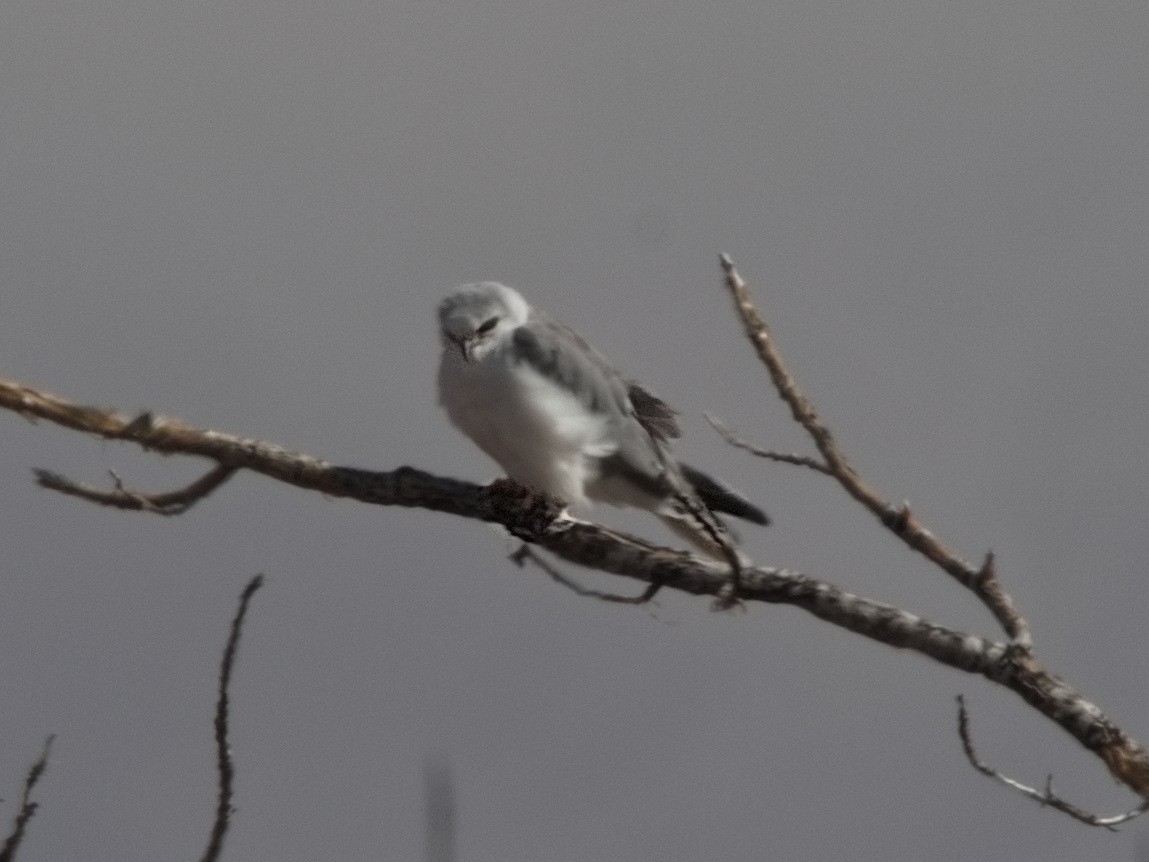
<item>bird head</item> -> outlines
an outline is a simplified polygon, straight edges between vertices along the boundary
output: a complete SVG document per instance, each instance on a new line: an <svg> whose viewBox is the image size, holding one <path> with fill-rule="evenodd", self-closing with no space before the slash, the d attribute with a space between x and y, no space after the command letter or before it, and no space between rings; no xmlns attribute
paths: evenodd
<svg viewBox="0 0 1149 862"><path fill-rule="evenodd" d="M461 285L447 295L440 304L438 309L441 337L444 345L457 350L465 362L478 362L491 353L513 330L527 321L530 311L529 307L521 295L510 287L494 282Z"/></svg>

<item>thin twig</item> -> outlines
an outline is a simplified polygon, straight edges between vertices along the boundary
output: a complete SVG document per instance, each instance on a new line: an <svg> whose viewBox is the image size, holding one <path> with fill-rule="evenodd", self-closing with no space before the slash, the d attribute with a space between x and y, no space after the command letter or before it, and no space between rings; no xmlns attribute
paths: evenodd
<svg viewBox="0 0 1149 862"><path fill-rule="evenodd" d="M804 467L832 477L833 473L827 465L815 458L788 453L782 453L757 447L737 435L719 419L708 413L703 414L709 423L724 439L729 444L759 457L781 463Z"/></svg>
<svg viewBox="0 0 1149 862"><path fill-rule="evenodd" d="M1094 814L1063 799L1054 793L1052 775L1048 776L1044 790L1039 790L1007 776L982 762L977 754L973 743L968 712L963 695L959 694L956 699L958 704L958 731L964 752L971 765L981 773L994 779L1044 806L1049 806L1087 825L1117 831L1116 826L1142 815L1149 809L1149 799L1135 808L1121 814L1105 816Z"/></svg>
<svg viewBox="0 0 1149 862"><path fill-rule="evenodd" d="M263 575L256 575L247 584L241 595L236 613L231 623L229 636L221 660L216 711L214 719L214 736L216 744L218 781L216 812L208 845L202 857L202 862L216 862L222 849L223 841L230 824L232 806L234 771L229 742L229 688L244 618L250 601L255 592L263 585Z"/></svg>
<svg viewBox="0 0 1149 862"><path fill-rule="evenodd" d="M20 805L14 821L12 830L0 848L0 862L11 862L15 857L16 852L24 837L28 824L38 808L38 803L31 801L30 797L33 789L46 770L51 749L55 737L54 733L46 738L40 757L30 768L25 778Z"/></svg>
<svg viewBox="0 0 1149 862"><path fill-rule="evenodd" d="M573 579L567 576L537 553L525 542L508 558L518 566L522 568L527 560L533 563L554 581L581 596L613 603L638 605L648 603L662 587L661 583L653 582L638 596L628 596L591 589L583 586Z"/></svg>
<svg viewBox="0 0 1149 862"><path fill-rule="evenodd" d="M1032 644L1032 637L1028 624L1018 611L1011 597L1000 584L992 567L977 568L961 558L941 542L917 520L906 503L898 508L880 496L852 467L830 430L784 364L766 322L756 306L747 286L727 254L721 254L719 260L725 275L725 282L747 334L765 367L778 394L789 407L793 418L809 433L829 472L851 496L874 514L881 522L910 547L920 553L976 595L995 617L1017 647L1028 649Z"/></svg>
<svg viewBox="0 0 1149 862"><path fill-rule="evenodd" d="M1010 595L1006 592L997 574L995 562L995 553L987 550L981 566L978 570L975 591L990 607L1015 646L1027 650L1032 647L1032 634L1027 621L1018 610Z"/></svg>
<svg viewBox="0 0 1149 862"><path fill-rule="evenodd" d="M127 510L143 511L164 516L180 515L218 488L234 475L236 468L219 464L189 485L171 492L150 494L127 489L119 476L114 471L108 471L115 486L113 490L103 490L87 484L76 482L46 469L34 469L39 486L100 504Z"/></svg>

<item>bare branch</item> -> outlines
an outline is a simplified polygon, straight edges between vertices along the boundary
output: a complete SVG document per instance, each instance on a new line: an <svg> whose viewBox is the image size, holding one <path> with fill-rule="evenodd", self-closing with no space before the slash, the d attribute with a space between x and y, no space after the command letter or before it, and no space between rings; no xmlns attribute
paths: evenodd
<svg viewBox="0 0 1149 862"><path fill-rule="evenodd" d="M1135 808L1121 814L1105 816L1094 814L1061 798L1054 793L1052 775L1048 776L1044 790L1039 790L1007 776L980 761L973 744L968 712L963 695L958 695L958 731L964 752L969 762L976 770L1045 806L1051 807L1087 825L1106 828L1116 832L1116 826L1140 816L1149 810L1149 799Z"/></svg>
<svg viewBox="0 0 1149 862"><path fill-rule="evenodd" d="M202 862L216 862L222 849L223 841L230 824L232 804L234 772L229 743L229 688L243 623L251 598L262 585L264 576L256 575L247 584L241 595L236 613L231 623L229 636L221 660L217 705L214 720L214 731L217 753L218 788L216 811L208 846L201 858Z"/></svg>
<svg viewBox="0 0 1149 862"><path fill-rule="evenodd" d="M48 760L55 735L47 736L40 756L30 768L25 779L19 808L15 817L12 830L0 848L0 862L12 862L23 839L28 824L38 808L38 803L31 801L31 793L47 768Z"/></svg>
<svg viewBox="0 0 1149 862"><path fill-rule="evenodd" d="M83 483L78 483L46 469L34 469L38 483L42 487L103 505L129 510L144 511L165 516L173 516L183 514L197 502L210 494L234 475L236 468L223 465L217 465L200 478L183 488L167 493L147 494L127 489L118 475L109 471L115 487L112 491L102 490Z"/></svg>
<svg viewBox="0 0 1149 862"><path fill-rule="evenodd" d="M661 584L653 582L638 596L628 596L591 589L583 586L573 579L564 574L535 551L525 542L508 558L519 567L523 567L528 560L532 562L553 580L582 597L593 598L607 602L625 604L644 604L650 601L661 588Z"/></svg>
<svg viewBox="0 0 1149 862"><path fill-rule="evenodd" d="M251 470L295 486L370 504L417 507L503 525L513 536L545 549L566 561L691 594L722 598L730 593L729 567L720 562L661 547L596 524L561 518L561 503L511 483L494 483L489 487L432 475L406 466L384 473L341 467L264 442L193 427L179 421L146 413L131 420L113 411L80 405L0 378L0 407L112 439L130 441L157 452L205 457L226 468ZM795 605L828 622L890 646L915 651L948 665L1006 686L1104 760L1114 777L1149 799L1149 757L1143 747L1069 685L1042 667L1028 650L937 625L901 609L854 595L831 583L785 569L747 565L742 570L738 598L746 601ZM912 521L905 507L885 513L891 520Z"/></svg>
<svg viewBox="0 0 1149 862"><path fill-rule="evenodd" d="M757 447L737 435L720 420L710 414L704 413L705 417L709 423L724 439L729 444L759 457L781 463L804 467L826 475L834 476L829 467L822 462L814 458L795 454L781 453Z"/></svg>
<svg viewBox="0 0 1149 862"><path fill-rule="evenodd" d="M720 260L726 283L748 336L766 368L777 392L790 409L792 417L809 433L829 472L850 495L873 513L881 522L910 547L920 553L976 595L1000 623L1015 645L1028 649L1032 642L1029 627L991 569L989 578L983 569L976 568L945 546L913 516L907 504L899 508L881 497L851 466L828 427L821 419L784 364L766 323L757 308L747 286L728 255L722 253Z"/></svg>
<svg viewBox="0 0 1149 862"><path fill-rule="evenodd" d="M976 595L990 611L1011 640L1005 658L996 666L1002 675L986 674L1015 692L1075 736L1093 719L1072 704L1077 700L1067 685L1040 665L1032 654L1032 631L998 578L993 553L987 553L981 566L976 568L949 549L918 521L907 502L898 507L883 498L853 469L830 431L784 365L767 326L728 255L719 256L726 282L746 331L782 400L789 406L793 418L808 432L822 457L825 469L855 499L872 512L885 527ZM1149 802L1149 757L1139 744L1118 731L1114 737L1103 734L1089 747L1103 759L1112 774ZM1068 814L1098 825L1111 825L1126 818L1097 818L1058 799L1049 788L1040 798ZM1026 787L985 767L975 759L968 735L968 722L962 709L963 742L972 762L984 772L1019 789ZM765 457L773 456L746 444L719 428L730 441ZM813 467L816 462L804 463L798 459L774 458Z"/></svg>

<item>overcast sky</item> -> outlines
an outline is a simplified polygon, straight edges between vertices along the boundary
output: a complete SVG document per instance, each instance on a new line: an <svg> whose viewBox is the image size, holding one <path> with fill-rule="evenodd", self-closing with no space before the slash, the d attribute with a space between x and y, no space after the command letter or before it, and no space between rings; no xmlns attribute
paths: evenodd
<svg viewBox="0 0 1149 862"><path fill-rule="evenodd" d="M498 469L446 422L434 399L436 300L456 283L493 278L515 285L684 413L683 457L739 484L775 516L773 528L744 530L747 549L760 563L801 569L945 624L1000 635L977 602L905 549L825 479L729 450L701 419L711 410L758 443L806 450L733 320L715 258L727 250L753 287L793 369L865 476L971 560L993 547L1001 576L1032 623L1040 656L1138 738L1148 741L1149 353L1149 8L1142 2L651 2L12 0L0 6L0 375L127 411L151 409L363 468L411 466L486 482ZM0 416L4 602L0 602L0 818L13 814L22 776L49 732L58 737L22 861L198 859L215 804L211 718L219 653L242 584L265 572L241 645L233 711L238 805L225 859L421 859L424 762L448 762L456 785L459 861L1135 859L1149 856L1149 820L1109 835L1039 808L978 775L961 758L953 695L966 693L983 757L1014 776L1040 784L1051 771L1067 798L1106 813L1135 802L1066 734L990 684L832 628L790 607L713 614L705 600L665 595L653 609L595 604L507 562L508 539L478 522L336 501L244 474L180 519L108 511L35 488L30 467L153 490L176 488L206 467ZM604 521L672 543L653 518L604 510ZM587 575L588 582L632 591L634 584Z"/></svg>

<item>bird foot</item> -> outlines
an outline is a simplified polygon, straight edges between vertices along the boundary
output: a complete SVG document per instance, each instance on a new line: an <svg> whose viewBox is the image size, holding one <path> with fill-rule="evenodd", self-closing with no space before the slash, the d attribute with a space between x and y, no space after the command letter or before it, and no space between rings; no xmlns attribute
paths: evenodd
<svg viewBox="0 0 1149 862"><path fill-rule="evenodd" d="M557 525L561 528L574 521L561 501L545 493L541 492L510 478L501 478L491 481L484 489L485 496L522 508L527 514L527 521L520 529L509 528L513 534L520 538L532 541L539 535Z"/></svg>
<svg viewBox="0 0 1149 862"><path fill-rule="evenodd" d="M719 591L711 605L711 610L718 612L733 611L746 612L746 605L737 595L737 588L736 583L733 579L726 582Z"/></svg>
<svg viewBox="0 0 1149 862"><path fill-rule="evenodd" d="M506 496L515 497L527 501L536 494L527 486L512 479L505 477L493 479L486 487L487 491Z"/></svg>

